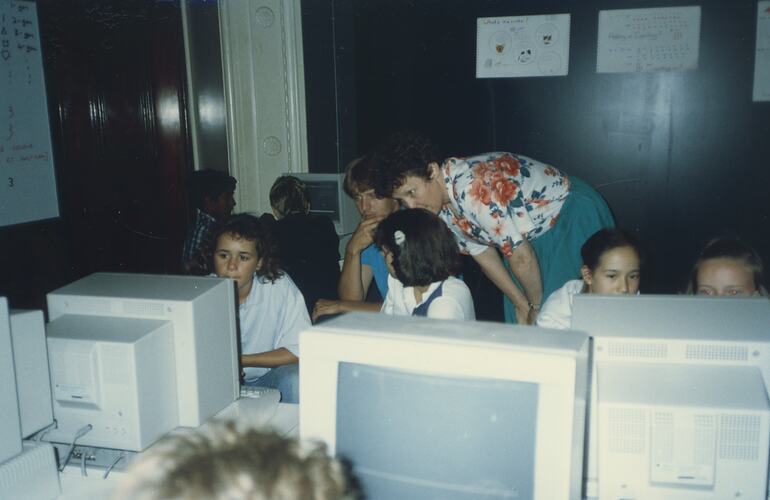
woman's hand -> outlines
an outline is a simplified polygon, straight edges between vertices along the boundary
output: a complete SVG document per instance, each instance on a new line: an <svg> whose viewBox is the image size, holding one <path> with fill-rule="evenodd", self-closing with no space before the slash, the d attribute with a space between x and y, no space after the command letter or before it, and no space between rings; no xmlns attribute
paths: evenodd
<svg viewBox="0 0 770 500"><path fill-rule="evenodd" d="M523 307L515 307L517 324L526 325L530 325L534 324L536 313L528 307L521 308Z"/></svg>
<svg viewBox="0 0 770 500"><path fill-rule="evenodd" d="M343 312L342 301L336 300L318 299L313 309L311 316L312 321L315 322L318 317L335 314Z"/></svg>
<svg viewBox="0 0 770 500"><path fill-rule="evenodd" d="M379 312L382 306L382 302L371 302L342 300L338 300L318 299L314 308L311 317L314 322L322 316L354 311L373 312Z"/></svg>

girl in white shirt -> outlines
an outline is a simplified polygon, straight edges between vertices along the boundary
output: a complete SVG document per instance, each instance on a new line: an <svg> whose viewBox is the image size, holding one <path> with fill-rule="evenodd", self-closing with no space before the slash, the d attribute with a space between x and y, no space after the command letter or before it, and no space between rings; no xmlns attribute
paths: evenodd
<svg viewBox="0 0 770 500"><path fill-rule="evenodd" d="M310 321L303 296L290 277L280 269L276 246L268 226L251 214L235 214L221 221L212 232L210 244L210 263L216 276L234 280L237 294L241 345L241 366L244 376L244 384L278 388L281 392L282 402L298 403L298 340L299 332L310 327Z"/></svg>
<svg viewBox="0 0 770 500"><path fill-rule="evenodd" d="M377 226L374 241L382 250L390 274L388 278L388 292L381 310L385 314L424 316L435 318L467 320L475 320L475 314L470 291L463 281L455 277L461 267L460 255L455 241L448 227L435 214L423 209L407 209L392 213Z"/></svg>
<svg viewBox="0 0 770 500"><path fill-rule="evenodd" d="M543 305L536 321L537 326L559 329L569 329L571 325L572 305L574 295L579 293L614 294L636 294L639 290L643 253L640 245L635 238L625 231L614 229L602 229L593 234L581 247L581 255L583 262L581 269L581 279L571 280L551 294Z"/></svg>

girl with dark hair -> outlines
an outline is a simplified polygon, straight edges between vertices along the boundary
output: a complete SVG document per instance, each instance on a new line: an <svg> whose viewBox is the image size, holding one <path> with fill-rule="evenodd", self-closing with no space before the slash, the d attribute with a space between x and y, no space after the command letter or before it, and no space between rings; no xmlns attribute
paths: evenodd
<svg viewBox="0 0 770 500"><path fill-rule="evenodd" d="M716 238L707 243L701 252L692 270L687 292L691 294L721 296L734 296L769 295L763 284L764 267L760 257L754 249L742 241L732 238Z"/></svg>
<svg viewBox="0 0 770 500"><path fill-rule="evenodd" d="M209 250L211 269L216 276L235 280L238 298L241 345L241 364L246 385L275 387L281 391L282 401L296 403L298 399L298 336L300 331L310 327L310 321L302 294L290 278L279 267L275 244L269 228L257 218L248 214L237 214L224 219L214 228Z"/></svg>
<svg viewBox="0 0 770 500"><path fill-rule="evenodd" d="M591 236L581 247L582 264L581 271L582 279L569 281L549 297L537 318L536 325L548 328L569 329L571 325L572 305L574 295L580 293L611 294L636 294L639 290L643 253L639 244L633 236L619 229L601 229Z"/></svg>
<svg viewBox="0 0 770 500"><path fill-rule="evenodd" d="M459 251L450 230L435 214L423 209L407 209L392 213L378 225L374 238L375 243L382 250L390 275L388 279L388 292L382 307L382 312L395 315L409 315L448 319L473 320L475 315L470 291L463 281L455 277L461 267Z"/></svg>

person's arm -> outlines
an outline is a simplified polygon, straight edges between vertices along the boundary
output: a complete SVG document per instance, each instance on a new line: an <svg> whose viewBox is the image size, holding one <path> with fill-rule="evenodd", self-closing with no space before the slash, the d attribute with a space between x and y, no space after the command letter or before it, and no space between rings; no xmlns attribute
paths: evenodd
<svg viewBox="0 0 770 500"><path fill-rule="evenodd" d="M299 361L298 357L285 348L282 347L274 350L260 353L250 354L245 354L241 356L241 365L244 367L254 367L273 368L284 365L296 363Z"/></svg>
<svg viewBox="0 0 770 500"><path fill-rule="evenodd" d="M334 300L318 299L312 313L313 322L322 316L356 311L373 312L379 312L382 306L382 302L370 302L347 300Z"/></svg>
<svg viewBox="0 0 770 500"><path fill-rule="evenodd" d="M367 290L373 277L371 268L361 264L361 254L373 241L373 232L381 218L372 218L361 221L347 245L338 288L340 300L363 301Z"/></svg>
<svg viewBox="0 0 770 500"><path fill-rule="evenodd" d="M523 288L527 301L522 310L521 304L515 303L517 306L517 319L520 311L526 311L525 314L531 316L527 321L528 324L532 324L542 303L543 295L542 281L537 257L531 244L528 240L524 239L519 246L514 249L511 255L507 258L510 268ZM535 305L530 309L529 304Z"/></svg>
<svg viewBox="0 0 770 500"><path fill-rule="evenodd" d="M517 320L520 324L527 324L529 313L529 301L523 292L519 289L511 278L503 263L501 257L496 248L490 247L483 252L473 256L474 260L478 263L484 273L511 301L514 305L516 310ZM514 272L518 279L520 277Z"/></svg>

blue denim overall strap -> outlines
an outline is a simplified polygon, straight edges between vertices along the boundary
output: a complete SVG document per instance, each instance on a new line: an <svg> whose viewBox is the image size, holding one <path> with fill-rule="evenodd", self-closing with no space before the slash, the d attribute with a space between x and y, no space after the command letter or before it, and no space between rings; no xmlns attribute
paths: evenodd
<svg viewBox="0 0 770 500"><path fill-rule="evenodd" d="M420 316L427 317L429 308L432 302L437 298L442 296L443 290L443 281L423 303L417 306L412 312L412 316Z"/></svg>

